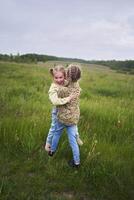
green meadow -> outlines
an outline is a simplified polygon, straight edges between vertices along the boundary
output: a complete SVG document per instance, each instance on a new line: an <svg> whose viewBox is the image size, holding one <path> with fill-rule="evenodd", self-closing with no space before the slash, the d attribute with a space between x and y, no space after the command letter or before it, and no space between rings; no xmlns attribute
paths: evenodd
<svg viewBox="0 0 134 200"><path fill-rule="evenodd" d="M51 121L51 112L52 106L48 98L48 90L52 80L48 69L58 62L47 62L44 64L22 64L6 62L0 62L0 199L3 200L94 200L132 200L134 196L134 75L119 73L107 67L96 65L82 65L82 78L79 83L82 89L80 101L81 118L78 125L79 129L79 133L84 143L80 148L81 156L81 165L79 170L71 169L67 163L72 157L72 153L67 138L66 131L63 132L57 152L53 157L49 157L42 147L43 143L47 136ZM67 63L63 62L65 67Z"/></svg>

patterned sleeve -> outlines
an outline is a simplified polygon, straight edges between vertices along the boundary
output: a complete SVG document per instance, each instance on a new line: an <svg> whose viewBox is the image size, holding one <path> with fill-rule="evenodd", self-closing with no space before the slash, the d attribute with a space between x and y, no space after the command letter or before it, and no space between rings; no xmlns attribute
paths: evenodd
<svg viewBox="0 0 134 200"><path fill-rule="evenodd" d="M81 89L79 85L79 83L76 83L73 91L74 95L76 95L78 98L80 95Z"/></svg>
<svg viewBox="0 0 134 200"><path fill-rule="evenodd" d="M69 102L70 101L70 97L69 96L64 98L59 98L58 95L58 89L53 83L50 88L48 94L49 92L49 98L52 104L56 106L61 105L63 105Z"/></svg>

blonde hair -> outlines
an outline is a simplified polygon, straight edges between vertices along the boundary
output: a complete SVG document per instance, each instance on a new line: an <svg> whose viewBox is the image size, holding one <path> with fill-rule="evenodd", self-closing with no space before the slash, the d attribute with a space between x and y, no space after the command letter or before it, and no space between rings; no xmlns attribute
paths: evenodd
<svg viewBox="0 0 134 200"><path fill-rule="evenodd" d="M67 77L73 82L77 82L81 77L81 70L79 65L77 64L70 64L67 68Z"/></svg>
<svg viewBox="0 0 134 200"><path fill-rule="evenodd" d="M66 72L64 66L60 65L56 65L56 66L50 69L49 71L52 76L55 76L53 75L57 72L62 72L65 78L66 78Z"/></svg>

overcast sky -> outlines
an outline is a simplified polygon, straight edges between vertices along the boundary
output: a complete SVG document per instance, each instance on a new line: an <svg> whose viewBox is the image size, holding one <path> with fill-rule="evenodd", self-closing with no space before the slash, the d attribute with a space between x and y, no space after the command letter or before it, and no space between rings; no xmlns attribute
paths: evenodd
<svg viewBox="0 0 134 200"><path fill-rule="evenodd" d="M119 59L123 60L128 59L134 59L134 0L0 0L0 53L11 53L16 54L34 53L52 55L64 57L81 58L90 60L93 59Z"/></svg>

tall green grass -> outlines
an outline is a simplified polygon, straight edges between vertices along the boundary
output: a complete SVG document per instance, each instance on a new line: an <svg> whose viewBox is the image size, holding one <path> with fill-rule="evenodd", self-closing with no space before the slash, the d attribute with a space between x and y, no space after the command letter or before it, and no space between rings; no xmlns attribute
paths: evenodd
<svg viewBox="0 0 134 200"><path fill-rule="evenodd" d="M133 199L134 177L134 150L133 146L134 134L134 100L134 75L121 74L102 66L92 65L82 65L82 78L80 82L82 92L80 102L81 115L79 125L79 132L84 144L80 149L81 155L81 168L77 171L69 168L67 162L72 155L65 132L63 134L57 152L53 158L49 158L42 148L42 144L47 136L51 121L51 110L52 106L49 101L47 93L51 83L51 78L49 74L49 67L53 66L55 62L49 62L43 65L21 64L1 62L0 65L0 148L1 152L0 163L0 194L2 199L62 199L97 199L124 200Z"/></svg>

